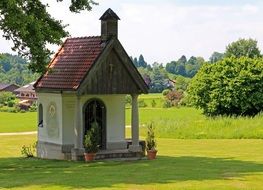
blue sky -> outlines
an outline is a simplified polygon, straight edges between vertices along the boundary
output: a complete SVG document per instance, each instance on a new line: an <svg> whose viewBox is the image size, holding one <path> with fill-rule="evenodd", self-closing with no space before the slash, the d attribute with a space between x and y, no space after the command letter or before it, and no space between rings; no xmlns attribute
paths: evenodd
<svg viewBox="0 0 263 190"><path fill-rule="evenodd" d="M68 11L68 5L70 0L60 3L56 3L56 0L41 0L51 6L47 10L56 18L62 20L65 24L69 24L68 30L72 36L76 37L81 36L100 35L100 23L99 18L107 8L111 7L119 16L121 19L119 23L119 38L129 55L136 56L143 54L146 60L150 63L156 62L165 63L178 59L181 55L192 56L201 56L207 59L215 51L223 52L227 44L241 38L252 38L257 40L259 46L263 51L263 1L255 0L213 0L140 0L96 0L101 4L95 7L91 12L84 12L80 14L73 14ZM11 52L10 47L12 43L4 40L0 38L0 52ZM53 46L51 47L55 52L58 47Z"/></svg>

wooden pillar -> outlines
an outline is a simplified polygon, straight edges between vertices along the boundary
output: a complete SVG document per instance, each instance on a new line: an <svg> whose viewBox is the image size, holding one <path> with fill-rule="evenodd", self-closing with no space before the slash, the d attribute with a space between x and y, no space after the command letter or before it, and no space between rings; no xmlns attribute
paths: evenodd
<svg viewBox="0 0 263 190"><path fill-rule="evenodd" d="M129 146L129 151L135 152L139 152L143 150L139 144L139 121L138 104L138 94L132 94L132 104L131 121L131 127L132 141L132 145Z"/></svg>

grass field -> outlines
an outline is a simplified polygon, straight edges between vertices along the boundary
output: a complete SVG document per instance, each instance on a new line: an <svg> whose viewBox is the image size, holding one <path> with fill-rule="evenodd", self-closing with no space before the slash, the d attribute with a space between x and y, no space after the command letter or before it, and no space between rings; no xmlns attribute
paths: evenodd
<svg viewBox="0 0 263 190"><path fill-rule="evenodd" d="M156 129L156 133L157 137L167 138L190 139L220 139L224 138L229 139L263 139L263 114L257 116L253 118L249 117L219 117L211 118L203 116L200 111L193 108L182 107L180 108L140 108L140 120L141 126L140 135L144 137L146 130L145 124L146 124L152 121ZM126 123L130 126L131 117L130 119L131 112L129 108L126 113Z"/></svg>
<svg viewBox="0 0 263 190"><path fill-rule="evenodd" d="M152 101L154 100L156 104L155 107L156 108L162 108L164 103L164 96L160 93L153 93L151 94L140 95L139 97L139 100L143 100L146 103L147 107L152 107Z"/></svg>
<svg viewBox="0 0 263 190"><path fill-rule="evenodd" d="M36 129L37 121L37 116L36 112L18 113L14 113L0 112L0 133L3 132L15 132L34 131L38 129Z"/></svg>
<svg viewBox="0 0 263 190"><path fill-rule="evenodd" d="M145 124L153 121L156 128L156 136L164 138L193 139L204 139L208 138L213 139L227 138L242 139L263 139L263 114L257 116L253 118L245 117L239 117L235 118L227 117L223 117L209 118L202 115L201 111L193 108L182 107L180 108L140 108L140 124L141 126L140 135L144 136L146 131ZM13 132L32 131L36 130L36 113L10 113L0 112L0 132ZM126 124L130 126L131 116L131 109L126 109ZM127 138L129 135L130 129L127 129Z"/></svg>
<svg viewBox="0 0 263 190"><path fill-rule="evenodd" d="M0 154L0 189L94 189L99 190L103 189L107 190L112 189L132 189L147 190L154 189L159 190L176 189L195 190L199 189L232 190L246 189L261 190L263 186L263 140L198 140L158 139L158 158L153 161L141 160L143 161L116 162L110 161L89 163L77 162L28 159L19 157L20 153L20 147L25 144L28 145L36 140L35 134L26 136L1 136L0 141L0 147L6 147L1 149Z"/></svg>

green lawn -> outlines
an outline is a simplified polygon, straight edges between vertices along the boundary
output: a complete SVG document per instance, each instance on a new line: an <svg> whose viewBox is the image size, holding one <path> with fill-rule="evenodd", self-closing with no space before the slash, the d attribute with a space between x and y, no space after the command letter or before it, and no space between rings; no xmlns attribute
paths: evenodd
<svg viewBox="0 0 263 190"><path fill-rule="evenodd" d="M156 128L156 137L167 138L190 139L220 139L224 138L243 139L263 139L263 114L257 116L253 118L245 117L239 117L235 118L227 117L221 117L209 118L202 115L201 111L193 108L182 107L180 108L140 108L140 124L141 126L140 135L144 136L146 131L145 124L153 121ZM23 113L10 113L0 112L0 132L11 132L32 131L36 131L36 121L37 115L35 112ZM131 116L131 109L126 109L126 124L130 126ZM129 135L131 129L127 129L127 138Z"/></svg>
<svg viewBox="0 0 263 190"><path fill-rule="evenodd" d="M5 147L0 150L0 189L87 189L143 189L147 190L154 189L158 190L177 189L197 190L201 189L230 190L248 189L259 190L263 187L263 140L200 140L158 139L158 147L159 151L157 160L149 161L145 160L141 161L117 162L112 161L88 163L81 162L57 161L19 158L20 148L24 144L29 145L36 140L35 134L26 136L1 136L0 141L0 147Z"/></svg>
<svg viewBox="0 0 263 190"><path fill-rule="evenodd" d="M37 114L36 112L18 113L14 113L0 112L0 133L3 132L17 132L30 131L34 131L36 130L37 120Z"/></svg>

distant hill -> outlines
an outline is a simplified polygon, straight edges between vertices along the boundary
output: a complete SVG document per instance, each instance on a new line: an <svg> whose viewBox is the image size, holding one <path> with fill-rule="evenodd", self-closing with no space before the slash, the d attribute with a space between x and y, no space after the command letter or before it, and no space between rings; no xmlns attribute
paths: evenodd
<svg viewBox="0 0 263 190"><path fill-rule="evenodd" d="M0 83L15 84L16 84L20 86L24 85L36 80L39 76L39 74L33 74L28 68L28 61L16 55L12 55L7 53L3 53L1 54L0 55Z"/></svg>

